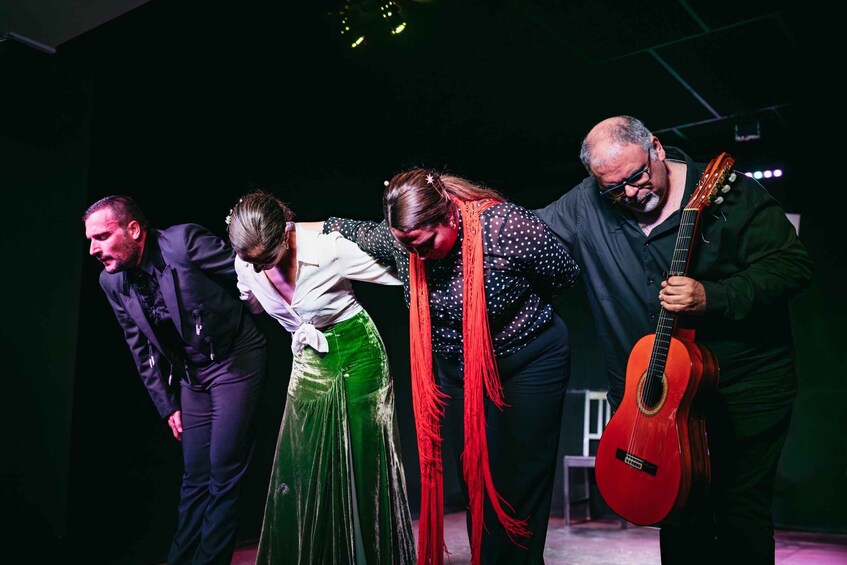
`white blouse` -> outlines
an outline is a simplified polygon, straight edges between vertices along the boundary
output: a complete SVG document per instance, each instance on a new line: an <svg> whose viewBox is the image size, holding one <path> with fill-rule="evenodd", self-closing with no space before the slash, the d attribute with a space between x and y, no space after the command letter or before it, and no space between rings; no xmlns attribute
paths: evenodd
<svg viewBox="0 0 847 565"><path fill-rule="evenodd" d="M297 242L297 268L295 286L291 304L285 301L263 271L256 273L252 265L235 256L235 268L238 278L237 284L242 300L246 301L252 313L267 312L292 334L292 350L296 355L307 345L320 352L328 352L327 338L318 330L353 317L363 309L353 293L351 280L364 281L389 285L401 285L401 281L395 277L391 268L378 263L354 243L344 238L337 231L326 234L299 228L296 232Z"/></svg>

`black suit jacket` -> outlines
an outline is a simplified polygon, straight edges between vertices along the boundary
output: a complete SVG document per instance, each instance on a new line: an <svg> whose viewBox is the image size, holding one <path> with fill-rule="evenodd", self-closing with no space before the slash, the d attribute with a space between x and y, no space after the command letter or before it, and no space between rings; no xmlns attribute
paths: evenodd
<svg viewBox="0 0 847 565"><path fill-rule="evenodd" d="M122 328L140 375L160 415L165 418L180 408L177 379L170 379L176 367L178 374L183 372L183 364L197 370L195 374L202 384L203 368L230 356L265 346L264 337L255 326L249 313L238 296L234 266L234 252L226 242L198 224L183 224L148 232L141 268L157 278L162 295L181 340L183 360L168 358L166 351L150 324L126 272L110 274L104 270L100 276L100 283Z"/></svg>

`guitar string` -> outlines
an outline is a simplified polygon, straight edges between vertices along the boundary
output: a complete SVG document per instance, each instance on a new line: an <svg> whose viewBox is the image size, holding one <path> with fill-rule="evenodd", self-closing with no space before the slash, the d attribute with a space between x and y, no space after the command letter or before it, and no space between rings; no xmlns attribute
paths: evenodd
<svg viewBox="0 0 847 565"><path fill-rule="evenodd" d="M676 316L663 308L660 313L659 330L668 330L667 344L662 340L652 350L644 385L641 392L641 400L646 406L645 398L653 401L662 401L661 397L656 400L654 396L654 387L663 387L663 382L669 380L665 377L667 360L669 353ZM691 202L683 209L679 234L672 258L669 276L677 274L684 276L687 271L687 265L691 249L690 243L695 233L698 220L702 207L691 207ZM700 185L695 190L695 195L708 181L714 186L722 185L729 170L728 166L715 180L707 178L714 175L712 162L701 179ZM628 453L636 453L635 446L643 420L642 412L638 409L629 442ZM655 373L658 357L664 357L663 369L657 380ZM701 239L708 244L710 243L700 231ZM726 222L725 216L721 210L721 215ZM679 243L685 241L685 246ZM670 390L669 381L667 385ZM653 408L654 404L649 407Z"/></svg>
<svg viewBox="0 0 847 565"><path fill-rule="evenodd" d="M663 381L667 380L664 375L674 327L677 315L662 308L659 317L659 324L650 358L644 383L641 392L641 403L646 407L653 408L657 402L661 401L663 397L656 398L656 394L664 388ZM684 275L691 239L697 220L697 211L685 208L682 214L679 233L672 258L669 276ZM642 416L642 412L638 409L628 447L628 453L637 455L643 450L639 449L638 440L641 436L642 422L646 422L646 417ZM662 368L657 379L656 370L661 362ZM693 212L695 218L691 218ZM664 357L664 361L659 360ZM654 390L659 387L659 391Z"/></svg>

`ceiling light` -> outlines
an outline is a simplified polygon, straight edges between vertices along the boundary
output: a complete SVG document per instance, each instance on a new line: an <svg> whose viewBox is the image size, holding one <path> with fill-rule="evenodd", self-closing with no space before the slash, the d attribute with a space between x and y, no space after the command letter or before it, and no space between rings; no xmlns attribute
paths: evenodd
<svg viewBox="0 0 847 565"><path fill-rule="evenodd" d="M394 0L344 0L337 12L333 12L337 23L341 37L348 40L353 37L357 38L349 44L355 48L365 43L366 38L390 37L401 33L407 27L399 6Z"/></svg>

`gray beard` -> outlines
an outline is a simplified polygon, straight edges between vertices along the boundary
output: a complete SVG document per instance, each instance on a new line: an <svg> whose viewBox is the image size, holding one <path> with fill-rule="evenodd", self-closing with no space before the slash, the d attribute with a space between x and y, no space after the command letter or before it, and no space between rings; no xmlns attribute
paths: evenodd
<svg viewBox="0 0 847 565"><path fill-rule="evenodd" d="M654 211L658 207L660 203L660 199L659 195L654 192L650 192L644 199L641 203L642 205L642 213L649 213Z"/></svg>

